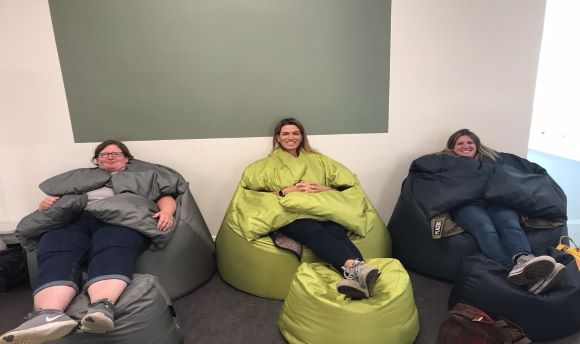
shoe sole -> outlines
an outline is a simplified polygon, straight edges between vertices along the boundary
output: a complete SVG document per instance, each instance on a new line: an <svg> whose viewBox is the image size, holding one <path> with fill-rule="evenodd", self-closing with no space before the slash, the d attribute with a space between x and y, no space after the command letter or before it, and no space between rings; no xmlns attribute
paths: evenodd
<svg viewBox="0 0 580 344"><path fill-rule="evenodd" d="M541 280L532 285L528 290L536 295L541 293L546 292L554 286L557 282L563 278L567 270L567 266L561 265L563 266L555 268L555 271L543 280Z"/></svg>
<svg viewBox="0 0 580 344"><path fill-rule="evenodd" d="M338 292L343 294L349 297L353 300L358 300L370 297L359 289L345 285L341 286L337 287ZM373 270L368 273L365 280L366 286L361 286L368 290L372 287L377 280L381 274L378 270Z"/></svg>
<svg viewBox="0 0 580 344"><path fill-rule="evenodd" d="M73 320L67 320L54 323L51 323L23 330L9 332L3 335L0 339L0 343L15 344L40 344L45 342L59 339L71 333L78 325L77 321Z"/></svg>
<svg viewBox="0 0 580 344"><path fill-rule="evenodd" d="M547 277L553 270L555 266L555 263L549 260L539 260L529 264L523 269L517 272L508 274L508 280L513 283L517 285L522 286L538 281Z"/></svg>
<svg viewBox="0 0 580 344"><path fill-rule="evenodd" d="M80 331L88 333L105 333L110 331L114 329L114 322L108 317L104 314L100 312L96 312L89 315L85 315L81 320L81 324Z"/></svg>
<svg viewBox="0 0 580 344"><path fill-rule="evenodd" d="M369 297L363 292L355 288L348 286L340 286L336 288L338 292L345 295L353 300L359 300L364 299Z"/></svg>
<svg viewBox="0 0 580 344"><path fill-rule="evenodd" d="M377 280L381 274L379 270L377 269L378 270L373 270L369 272L367 276L365 281L367 289L370 291L370 290Z"/></svg>

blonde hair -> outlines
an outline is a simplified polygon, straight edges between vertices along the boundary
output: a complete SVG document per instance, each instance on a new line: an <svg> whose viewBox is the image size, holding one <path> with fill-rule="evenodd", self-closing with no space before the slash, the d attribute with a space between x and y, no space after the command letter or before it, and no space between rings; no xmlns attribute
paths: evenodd
<svg viewBox="0 0 580 344"><path fill-rule="evenodd" d="M448 138L446 148L439 152L438 154L443 154L452 156L456 156L456 155L453 149L459 137L463 136L467 136L471 138L474 142L476 146L476 153L474 159L480 160L484 156L493 160L494 162L499 157L499 153L491 148L488 147L482 144L480 138L474 133L468 129L460 129L454 133Z"/></svg>
<svg viewBox="0 0 580 344"><path fill-rule="evenodd" d="M286 125L295 125L299 130L302 136L302 140L297 149L298 154L301 149L309 153L319 153L310 146L306 132L301 122L293 117L288 117L290 118L285 118L279 121L275 127L273 135L273 145L272 152L280 146L278 141L278 137L280 134L282 127Z"/></svg>

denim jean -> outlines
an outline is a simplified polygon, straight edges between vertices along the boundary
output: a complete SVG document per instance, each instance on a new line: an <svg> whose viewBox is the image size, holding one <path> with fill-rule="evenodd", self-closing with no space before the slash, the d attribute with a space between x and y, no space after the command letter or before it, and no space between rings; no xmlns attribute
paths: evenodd
<svg viewBox="0 0 580 344"><path fill-rule="evenodd" d="M105 223L91 216L87 212L83 212L74 222L66 226L49 230L40 238L37 251L38 275L33 284L34 294L45 288L58 285L70 286L78 291L82 285L82 269L88 262L88 278L87 285L104 279L120 279L128 283L132 280L135 258L148 247L151 240L138 232L126 227Z"/></svg>
<svg viewBox="0 0 580 344"><path fill-rule="evenodd" d="M531 248L528 240L522 228L521 228L518 214L510 208L501 206L493 205L486 208L478 205L468 205L453 210L450 213L454 221L475 238L482 252L488 257L509 267L514 265L513 259L516 255L524 253L531 253Z"/></svg>
<svg viewBox="0 0 580 344"><path fill-rule="evenodd" d="M362 255L356 246L350 240L347 234L348 232L344 227L332 221L317 221L309 219L299 219L279 229L281 233L305 245L312 250L317 257L323 261L332 265L337 271L342 272L341 268L346 260L353 259L363 260Z"/></svg>

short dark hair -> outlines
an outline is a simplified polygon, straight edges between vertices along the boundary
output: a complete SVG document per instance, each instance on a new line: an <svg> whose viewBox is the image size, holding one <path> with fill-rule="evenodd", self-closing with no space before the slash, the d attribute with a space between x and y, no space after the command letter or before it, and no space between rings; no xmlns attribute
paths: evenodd
<svg viewBox="0 0 580 344"><path fill-rule="evenodd" d="M281 120L277 123L274 129L273 138L273 146L272 151L279 147L279 143L277 138L280 134L282 127L286 125L295 125L299 130L302 136L302 140L297 150L299 154L300 149L302 149L306 152L312 152L317 153L317 151L310 146L305 129L302 123L297 119L292 117L288 117Z"/></svg>
<svg viewBox="0 0 580 344"><path fill-rule="evenodd" d="M111 139L109 139L102 142L95 148L93 158L92 156L92 161L95 165L98 157L99 153L108 146L110 145L114 145L118 147L122 152L124 156L128 158L130 160L134 159L133 155L132 155L127 147L123 142L117 140Z"/></svg>

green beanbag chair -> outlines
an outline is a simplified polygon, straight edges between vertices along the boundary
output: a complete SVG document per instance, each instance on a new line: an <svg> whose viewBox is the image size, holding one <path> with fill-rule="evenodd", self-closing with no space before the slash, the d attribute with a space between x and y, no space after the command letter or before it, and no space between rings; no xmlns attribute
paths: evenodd
<svg viewBox="0 0 580 344"><path fill-rule="evenodd" d="M287 294L290 283L300 263L296 257L290 253L276 247L268 236L249 241L238 232L233 229L224 221L218 233L216 240L216 246L218 270L222 278L225 282L238 289L257 296L274 299L283 300ZM382 220L374 210L367 212L366 237L351 235L351 240L359 249L365 259L391 256L391 242L389 234ZM321 262L310 249L304 247L301 262Z"/></svg>
<svg viewBox="0 0 580 344"><path fill-rule="evenodd" d="M347 298L336 290L336 284L342 277L323 263L301 264L296 273L282 308L279 323L280 332L290 344L301 343L334 344L341 343L353 343L378 344L391 343L402 344L413 343L419 331L419 320L409 276L398 260L388 258L384 259L369 259L366 263L379 267L381 275L371 290L371 298L354 301Z"/></svg>
<svg viewBox="0 0 580 344"><path fill-rule="evenodd" d="M355 174L341 164L322 154L302 151L298 157L294 157L282 149L276 149L267 157L257 161L246 167L226 213L216 239L216 250L219 272L224 281L241 290L257 296L276 299L284 299L293 276L300 262L291 253L285 252L275 247L268 234L298 219L311 219L319 221L334 221L349 230L351 239L361 252L364 258L383 257L391 257L391 240L385 225L366 196ZM333 189L316 193L293 192L281 197L276 193L281 189L301 181L307 181L329 186ZM320 260L306 247L301 256L301 262L315 262Z"/></svg>

